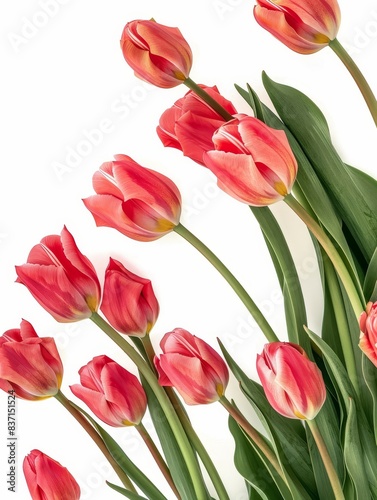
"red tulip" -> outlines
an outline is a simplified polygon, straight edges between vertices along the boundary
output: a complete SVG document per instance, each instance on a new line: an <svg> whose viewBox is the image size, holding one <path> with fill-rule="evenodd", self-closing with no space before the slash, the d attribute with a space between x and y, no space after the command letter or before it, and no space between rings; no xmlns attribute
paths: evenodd
<svg viewBox="0 0 377 500"><path fill-rule="evenodd" d="M359 323L361 332L359 346L364 353L376 367L377 365L377 302L369 302L366 307L366 311L361 314Z"/></svg>
<svg viewBox="0 0 377 500"><path fill-rule="evenodd" d="M54 460L47 455L38 450L34 449L25 458L23 462L23 471L32 500L78 500L80 497L80 487L69 471L58 462Z"/></svg>
<svg viewBox="0 0 377 500"><path fill-rule="evenodd" d="M312 420L321 408L326 398L326 389L321 372L315 363L310 360L302 348L296 344L283 342L273 342L265 346L262 354L257 356L257 371L267 398L272 407L279 413L289 418L295 418Z"/></svg>
<svg viewBox="0 0 377 500"><path fill-rule="evenodd" d="M111 426L117 427L133 425L138 425L143 417L146 410L147 400L143 387L136 377L110 358L104 355L93 357L93 360L79 370L80 380L81 385L77 384L70 386L71 390L75 396L84 401L94 414L104 422Z"/></svg>
<svg viewBox="0 0 377 500"><path fill-rule="evenodd" d="M111 259L105 273L105 277L101 310L104 314L112 326L121 333L134 336L143 337L150 332L156 321L159 313L159 305L155 296L150 280L137 276L128 270L118 261Z"/></svg>
<svg viewBox="0 0 377 500"><path fill-rule="evenodd" d="M281 200L289 193L295 180L297 172L297 162L292 152L284 131L271 128L256 118L244 115L239 115L236 119L230 121L221 126L213 135L214 150L204 153L203 157L205 165L217 176L219 187L236 199L253 206L265 206Z"/></svg>
<svg viewBox="0 0 377 500"><path fill-rule="evenodd" d="M254 8L254 16L257 22L279 40L294 51L303 54L308 54L316 52L329 44L329 42L336 38L340 23L340 11L339 6L336 0L303 0L299 1L295 0L256 0L257 4Z"/></svg>
<svg viewBox="0 0 377 500"><path fill-rule="evenodd" d="M93 177L93 187L97 194L83 200L85 205L91 212L98 226L106 226L114 228L129 237L139 241L150 241L155 240L172 231L179 222L181 210L181 197L178 189L172 181L160 173L150 170L139 165L129 157L124 155L115 155L115 161L104 163Z"/></svg>
<svg viewBox="0 0 377 500"><path fill-rule="evenodd" d="M20 328L6 331L0 338L0 388L6 392L13 391L17 397L29 400L40 400L56 395L60 388L63 374L63 367L54 339L49 337L39 338L32 325L27 320L22 320Z"/></svg>
<svg viewBox="0 0 377 500"><path fill-rule="evenodd" d="M174 28L162 25L152 20L135 20L126 24L123 31L121 39L121 47L125 60L134 71L137 77L159 87L166 88L171 88L180 84L188 78L192 64L192 53L190 47L182 35L178 28Z"/></svg>
<svg viewBox="0 0 377 500"><path fill-rule="evenodd" d="M224 393L229 380L229 374L227 366L221 357L210 345L183 329L177 327L172 332L165 334L160 344L163 354L155 358L154 362L159 374L159 383L163 386L174 386L187 404L191 405L212 403L219 400Z"/></svg>
<svg viewBox="0 0 377 500"><path fill-rule="evenodd" d="M98 308L100 297L100 285L94 268L88 259L78 249L74 239L64 226L60 236L52 235L43 238L40 243L34 246L30 252L26 264L15 267L18 277L16 281L25 285L37 301L59 322L72 322L90 317Z"/></svg>
<svg viewBox="0 0 377 500"><path fill-rule="evenodd" d="M163 113L160 119L157 129L157 133L162 142L165 147L173 147L182 151L184 155L189 157L198 163L204 166L203 157L203 152L213 149L212 137L214 133L225 121L222 117L215 112L212 108L198 97L196 93L190 90L183 98L177 100L174 105ZM220 95L216 86L212 87L208 87L200 85L207 93L232 115L238 113L232 103Z"/></svg>

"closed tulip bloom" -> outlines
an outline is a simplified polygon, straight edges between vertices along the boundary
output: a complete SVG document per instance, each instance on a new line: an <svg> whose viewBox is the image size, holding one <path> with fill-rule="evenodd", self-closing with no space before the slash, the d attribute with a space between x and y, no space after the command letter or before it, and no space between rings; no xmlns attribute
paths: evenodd
<svg viewBox="0 0 377 500"><path fill-rule="evenodd" d="M137 77L161 88L171 88L180 84L188 78L192 64L192 52L190 47L182 35L178 28L169 27L158 23L153 20L135 20L126 24L123 31L121 39L121 47L125 60L134 71Z"/></svg>
<svg viewBox="0 0 377 500"><path fill-rule="evenodd" d="M366 307L366 310L361 314L359 323L360 325L361 334L360 335L359 346L364 353L377 368L377 302L369 302Z"/></svg>
<svg viewBox="0 0 377 500"><path fill-rule="evenodd" d="M257 371L267 398L272 407L279 413L286 417L312 420L318 414L326 398L326 389L321 372L315 363L310 360L302 348L296 344L284 342L274 342L264 346L262 354L257 356Z"/></svg>
<svg viewBox="0 0 377 500"><path fill-rule="evenodd" d="M94 268L90 261L80 252L73 237L65 226L60 235L50 235L42 239L40 243L34 246L28 256L27 263L16 267L17 277L16 281L25 285L36 300L59 322L73 322L90 317L98 308L101 293L99 281Z"/></svg>
<svg viewBox="0 0 377 500"><path fill-rule="evenodd" d="M104 163L93 177L93 187L97 194L83 200L85 205L92 214L97 225L111 227L131 238L140 241L150 241L155 240L172 231L179 222L181 211L181 198L179 190L171 180L159 173L141 166L129 157L124 155L115 155L115 161Z"/></svg>
<svg viewBox="0 0 377 500"><path fill-rule="evenodd" d="M236 199L253 206L265 206L281 200L290 192L297 174L297 163L289 144L285 132L271 128L256 118L239 114L237 118L222 125L213 136L214 149L203 154L204 164L216 175L219 187L224 191Z"/></svg>
<svg viewBox="0 0 377 500"><path fill-rule="evenodd" d="M162 142L165 147L173 147L182 151L184 155L190 158L199 164L204 165L203 158L203 152L213 149L212 137L214 133L225 121L222 117L192 91L190 90L184 97L177 100L172 107L168 109L162 114L157 129L157 133ZM238 113L232 103L223 97L219 92L216 86L211 87L199 85L231 115Z"/></svg>
<svg viewBox="0 0 377 500"><path fill-rule="evenodd" d="M176 328L172 332L165 334L160 343L163 354L155 358L154 362L159 374L159 383L163 386L174 386L188 405L206 404L217 401L224 395L229 379L229 372L226 364L219 354L209 345L204 341L181 328Z"/></svg>
<svg viewBox="0 0 377 500"><path fill-rule="evenodd" d="M23 470L26 481L32 500L79 500L80 496L80 488L77 482L68 470L59 463L39 450L34 449L26 456L23 462Z"/></svg>
<svg viewBox="0 0 377 500"><path fill-rule="evenodd" d="M257 4L254 8L254 16L259 25L265 29L291 49L302 54L310 54L318 51L329 44L329 42L335 39L338 32L341 18L339 6L336 0L256 0Z"/></svg>
<svg viewBox="0 0 377 500"><path fill-rule="evenodd" d="M6 392L13 391L17 397L28 400L39 400L55 396L61 387L63 372L63 365L53 338L46 337L40 338L35 331L32 325L27 320L22 320L20 328L6 331L0 338L0 388Z"/></svg>
<svg viewBox="0 0 377 500"><path fill-rule="evenodd" d="M70 388L74 395L83 401L97 417L110 426L117 427L136 425L140 423L146 410L147 401L145 393L143 388L137 377L129 372L117 363L105 355L101 355L93 358L93 360L79 370L80 380L80 384L72 385Z"/></svg>
<svg viewBox="0 0 377 500"><path fill-rule="evenodd" d="M157 300L150 280L140 277L126 269L120 262L111 258L109 264L105 272L105 277L103 291L103 299L101 305L101 310L113 327L121 333L134 336L143 337L150 332L158 317L159 311L159 305Z"/></svg>

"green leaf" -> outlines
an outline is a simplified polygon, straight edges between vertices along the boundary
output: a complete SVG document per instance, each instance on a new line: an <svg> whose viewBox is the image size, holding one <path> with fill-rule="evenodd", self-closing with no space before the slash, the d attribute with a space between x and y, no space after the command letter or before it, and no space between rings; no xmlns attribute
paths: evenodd
<svg viewBox="0 0 377 500"><path fill-rule="evenodd" d="M120 493L131 500L147 500L146 498L139 495L123 488L112 483L108 481L106 481L107 485L116 491Z"/></svg>
<svg viewBox="0 0 377 500"><path fill-rule="evenodd" d="M377 247L371 259L366 273L365 280L363 286L364 295L367 302L373 302L377 301Z"/></svg>
<svg viewBox="0 0 377 500"><path fill-rule="evenodd" d="M372 408L372 422L375 440L377 444L377 369L375 365L362 353L362 365L363 377L370 393L373 401Z"/></svg>

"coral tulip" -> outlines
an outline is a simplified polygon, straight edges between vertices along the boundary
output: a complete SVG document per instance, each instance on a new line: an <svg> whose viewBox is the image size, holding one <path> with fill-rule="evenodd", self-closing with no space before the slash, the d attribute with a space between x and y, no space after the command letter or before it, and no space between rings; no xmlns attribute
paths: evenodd
<svg viewBox="0 0 377 500"><path fill-rule="evenodd" d="M366 307L366 310L361 314L359 323L360 325L361 334L360 335L359 346L364 353L376 367L377 365L377 302L369 302Z"/></svg>
<svg viewBox="0 0 377 500"><path fill-rule="evenodd" d="M172 231L179 222L181 210L181 198L178 188L170 179L159 173L141 166L129 157L124 155L115 155L115 161L104 163L93 177L93 187L97 194L83 200L85 205L93 215L97 226L106 226L114 228L129 237L139 241L150 241L155 240Z"/></svg>

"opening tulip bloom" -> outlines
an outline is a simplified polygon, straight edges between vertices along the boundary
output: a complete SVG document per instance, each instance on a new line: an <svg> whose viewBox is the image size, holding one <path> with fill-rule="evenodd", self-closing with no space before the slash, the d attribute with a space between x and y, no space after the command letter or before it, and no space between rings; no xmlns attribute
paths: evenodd
<svg viewBox="0 0 377 500"><path fill-rule="evenodd" d="M256 118L240 114L237 118L222 125L213 136L214 150L204 153L203 158L205 164L216 176L218 180L218 186L224 191L238 200L253 206L265 206L281 200L290 192L297 175L297 162L291 149L284 131L271 128Z"/></svg>
<svg viewBox="0 0 377 500"><path fill-rule="evenodd" d="M54 339L49 337L39 338L32 325L27 320L22 320L20 329L12 329L5 332L0 338L0 388L6 392L13 391L17 397L28 400L39 400L54 396L58 393L61 386L63 374L63 366Z"/></svg>
<svg viewBox="0 0 377 500"><path fill-rule="evenodd" d="M182 35L178 28L169 27L158 23L153 20L135 20L126 24L123 31L121 39L121 47L125 60L134 71L137 77L161 88L172 88L180 84L188 78L192 64L192 52L190 47Z"/></svg>
<svg viewBox="0 0 377 500"><path fill-rule="evenodd" d="M257 371L267 398L272 407L279 413L288 418L313 420L320 410L326 399L326 389L321 372L315 363L310 360L302 348L296 344L283 342L274 342L265 346L262 354L257 356Z"/></svg>
<svg viewBox="0 0 377 500"><path fill-rule="evenodd" d="M129 157L124 155L115 155L115 161L104 163L93 177L93 187L97 194L83 200L85 205L92 214L97 225L111 227L131 238L140 241L150 241L155 240L172 231L179 222L181 211L181 198L179 190L171 180L159 173L141 166Z"/></svg>
<svg viewBox="0 0 377 500"><path fill-rule="evenodd" d="M27 263L16 267L17 277L17 282L25 285L36 300L59 322L73 322L90 317L98 308L101 293L99 281L94 268L90 261L80 252L70 232L64 227L60 235L50 235L42 239L40 243L33 247L28 256Z"/></svg>
<svg viewBox="0 0 377 500"><path fill-rule="evenodd" d="M372 363L377 367L377 302L369 302L366 307L366 311L361 314L359 323L361 332L360 336L359 347Z"/></svg>
<svg viewBox="0 0 377 500"><path fill-rule="evenodd" d="M86 365L79 370L80 380L80 384L69 386L74 395L83 401L91 410L96 416L109 425L115 427L127 426L140 424L146 410L147 400L143 387L136 377L110 358L104 355L96 356Z"/></svg>
<svg viewBox="0 0 377 500"><path fill-rule="evenodd" d="M335 39L339 29L340 21L340 11L339 6L336 0L257 0L257 4L254 8L254 16L259 25L268 31L279 40L291 49L302 54L309 54L317 52L328 45L330 41Z"/></svg>
<svg viewBox="0 0 377 500"><path fill-rule="evenodd" d="M101 310L113 327L121 333L134 336L143 337L150 332L158 317L159 311L159 305L157 300L150 280L140 277L126 269L120 262L111 258L109 264L105 272L105 277L103 291L103 298L101 306Z"/></svg>
<svg viewBox="0 0 377 500"><path fill-rule="evenodd" d="M192 405L211 403L217 401L224 395L229 379L229 371L223 359L212 347L202 340L183 329L177 327L172 332L165 334L160 343L163 354L155 358L154 362L159 375L159 383L163 386L174 386L187 404Z"/></svg>
<svg viewBox="0 0 377 500"><path fill-rule="evenodd" d="M168 109L162 114L157 129L157 133L162 142L165 147L173 147L182 151L185 156L187 156L199 164L204 165L203 158L203 152L213 149L212 137L215 132L225 121L222 117L194 93L191 89L184 97L177 100L172 107ZM216 86L212 87L200 85L203 89L225 109L229 114L234 115L237 111L231 102L221 96Z"/></svg>
<svg viewBox="0 0 377 500"><path fill-rule="evenodd" d="M68 470L59 463L39 450L34 449L25 458L23 462L23 470L26 481L32 500L51 500L55 499L64 500L79 500L80 496L80 488L77 482Z"/></svg>

